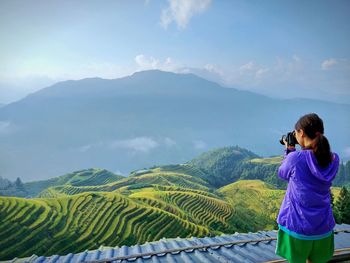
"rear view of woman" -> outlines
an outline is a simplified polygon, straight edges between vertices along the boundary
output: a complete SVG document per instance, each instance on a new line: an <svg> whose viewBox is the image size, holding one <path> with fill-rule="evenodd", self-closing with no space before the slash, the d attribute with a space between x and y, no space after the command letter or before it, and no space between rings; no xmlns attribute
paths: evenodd
<svg viewBox="0 0 350 263"><path fill-rule="evenodd" d="M296 140L301 147L301 151L296 151L294 146L290 146L287 141L283 140L286 146L285 157L278 171L279 177L288 181L288 187L278 215L277 222L279 226L276 253L285 258L290 262L296 263L303 262L321 263L330 260L334 251L334 236L333 229L335 225L335 221L332 213L330 191L331 184L337 173L339 165L339 158L337 154L331 152L330 146L328 141L324 134L324 128L322 119L316 113L312 113L303 116L296 122L294 134Z"/></svg>

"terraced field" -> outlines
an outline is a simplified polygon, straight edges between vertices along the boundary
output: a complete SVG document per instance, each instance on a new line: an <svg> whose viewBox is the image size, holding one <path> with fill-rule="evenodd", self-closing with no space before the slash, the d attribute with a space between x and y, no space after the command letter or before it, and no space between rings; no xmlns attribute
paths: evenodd
<svg viewBox="0 0 350 263"><path fill-rule="evenodd" d="M85 186L91 186L102 185L112 183L124 179L125 177L113 173L104 169L91 168L70 173L57 177L46 180L30 182L24 184L25 191L27 192L27 197L36 197L43 191L50 187L61 186L78 186L76 187Z"/></svg>
<svg viewBox="0 0 350 263"><path fill-rule="evenodd" d="M60 186L50 187L39 193L38 197L41 198L55 198L64 196L69 195L74 195L86 192L107 192L102 190L100 186L86 186L82 187L76 186L66 185L62 185L64 186Z"/></svg>
<svg viewBox="0 0 350 263"><path fill-rule="evenodd" d="M174 214L185 220L187 220L196 224L206 226L213 231L219 231L227 233L236 231L237 229L228 224L229 219L234 215L234 208L227 202L221 200L217 197L199 192L193 192L189 189L183 189L179 188L175 190L168 189L164 189L164 191L156 191L150 188L131 194L129 197L143 202L151 206L156 207Z"/></svg>
<svg viewBox="0 0 350 263"><path fill-rule="evenodd" d="M66 182L66 184L70 184L76 186L87 186L102 185L110 183L123 179L123 177L119 175L116 175L104 169L86 169L88 170L84 170L78 171L72 174L73 176ZM68 174L68 176L71 175L71 174Z"/></svg>
<svg viewBox="0 0 350 263"><path fill-rule="evenodd" d="M249 160L249 162L254 163L267 164L276 165L280 165L283 159L283 157L281 156L275 156L277 157L263 158L256 158Z"/></svg>
<svg viewBox="0 0 350 263"><path fill-rule="evenodd" d="M22 257L29 256L34 253L38 255L47 255L79 252L88 249L95 249L102 245L114 246L121 245L128 245L161 239L163 237L173 237L206 236L211 233L207 227L194 224L172 213L147 205L143 205L116 193L84 193L82 194L51 199L25 199L9 197L0 197L0 259L11 259L15 257Z"/></svg>
<svg viewBox="0 0 350 263"><path fill-rule="evenodd" d="M66 194L71 195L86 192L96 191L101 192L108 192L115 191L119 189L123 189L125 190L132 189L143 188L147 186L157 185L166 186L173 186L191 189L197 189L203 191L209 191L209 184L201 179L192 176L187 174L175 172L167 171L162 171L158 168L156 168L147 173L141 175L128 177L129 178L122 179L116 182L102 185L90 186L75 186L68 184L47 188L38 195L40 197L47 197L51 198L61 196L59 195Z"/></svg>
<svg viewBox="0 0 350 263"><path fill-rule="evenodd" d="M186 174L199 178L204 179L207 177L207 174L202 170L195 166L188 164L177 164L173 165L166 165L159 167L159 171L163 171L179 173Z"/></svg>
<svg viewBox="0 0 350 263"><path fill-rule="evenodd" d="M257 180L243 180L228 185L219 189L219 192L223 194L228 202L234 207L239 207L244 208L256 215L259 215L259 222L265 223L265 229L273 229L275 226L275 220L276 218L285 193L285 191L276 189L272 186L264 182Z"/></svg>
<svg viewBox="0 0 350 263"><path fill-rule="evenodd" d="M144 182L155 182L155 174L144 174L133 179L143 182L133 185L124 185L111 192L89 192L100 186L65 186L49 188L42 194L52 198L45 198L27 199L11 197L0 197L0 260L31 256L32 254L45 255L75 253L86 250L96 249L102 245L109 246L141 244L147 241L152 241L167 237L213 236L225 233L255 231L275 228L275 219L285 192L259 180L239 181L213 191L180 187L181 182L177 184L172 181L174 175L170 174L170 179L166 180L175 184L170 185L148 184ZM339 188L333 188L335 199L339 194ZM161 183L166 176L157 174L162 177ZM192 185L192 183L185 182L184 185ZM87 192L79 193L83 189ZM111 187L110 184L104 187ZM68 195L63 192L67 191Z"/></svg>

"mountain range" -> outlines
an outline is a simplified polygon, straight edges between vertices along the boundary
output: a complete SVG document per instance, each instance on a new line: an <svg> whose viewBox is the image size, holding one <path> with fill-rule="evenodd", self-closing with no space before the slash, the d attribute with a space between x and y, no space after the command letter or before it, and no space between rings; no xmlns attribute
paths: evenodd
<svg viewBox="0 0 350 263"><path fill-rule="evenodd" d="M153 70L135 73L127 77L110 80L95 78L61 82L32 94L23 99L0 108L0 176L10 179L19 177L25 181L42 180L90 167L101 167L114 173L126 175L131 171L143 167L173 163L182 163L208 150L229 145L238 145L251 150L261 156L279 155L284 148L278 142L282 135L293 129L294 124L301 115L311 112L316 112L324 119L326 133L331 143L333 150L338 152L344 159L348 157L344 153L349 146L344 139L350 132L350 105L303 99L293 99L287 100L275 99L252 93L224 87L191 74L179 74Z"/></svg>
<svg viewBox="0 0 350 263"><path fill-rule="evenodd" d="M143 187L156 183L162 185L170 185L177 184L181 181L185 182L179 186L206 191L212 190L237 181L243 179L258 179L269 183L278 188L284 188L286 184L282 181L277 179L277 170L281 161L281 157L267 158L260 158L255 154L243 148L231 147L218 148L201 154L195 158L183 164L174 164L158 166L153 166L146 169L140 169L133 171L126 177L116 174L104 169L93 168L72 172L56 177L45 180L32 181L23 183L19 177L14 183L5 178L0 178L0 196L12 196L29 198L42 197L56 197L62 194L73 194L91 191L112 191L126 186L136 188ZM165 181L163 177L153 177L155 171L168 174Z"/></svg>

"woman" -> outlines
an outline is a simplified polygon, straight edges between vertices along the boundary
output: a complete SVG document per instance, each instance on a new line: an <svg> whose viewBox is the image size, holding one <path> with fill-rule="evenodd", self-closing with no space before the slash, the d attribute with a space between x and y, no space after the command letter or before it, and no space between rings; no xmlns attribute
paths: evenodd
<svg viewBox="0 0 350 263"><path fill-rule="evenodd" d="M337 154L331 152L329 143L327 139L324 135L324 128L322 119L316 113L313 113L302 116L295 125L294 135L302 149L297 151L284 140L286 146L285 157L278 171L279 177L288 181L288 187L278 215L277 222L279 226L276 253L281 256L292 262L310 262L314 263L325 262L331 259L334 251L334 235L333 230L335 223L331 207L330 187L332 181L336 175L339 165L339 158Z"/></svg>

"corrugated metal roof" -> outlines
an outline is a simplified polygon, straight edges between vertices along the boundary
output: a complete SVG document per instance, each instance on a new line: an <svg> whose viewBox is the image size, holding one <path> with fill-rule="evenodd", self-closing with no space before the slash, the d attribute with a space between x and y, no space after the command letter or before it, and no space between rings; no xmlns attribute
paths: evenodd
<svg viewBox="0 0 350 263"><path fill-rule="evenodd" d="M234 262L266 262L270 261L283 262L283 259L275 254L277 231L260 231L256 233L238 233L213 237L198 238L194 237L190 238L186 238L162 239L158 241L146 243L142 245L115 247L102 247L97 250L85 251L80 253L61 256L55 255L48 257L34 255L28 258L19 259L15 258L10 262L61 263L90 262L109 262L124 263L128 262L143 263L173 263L177 263L206 262L211 263ZM335 226L335 249L337 254L350 254L350 225L343 224Z"/></svg>

